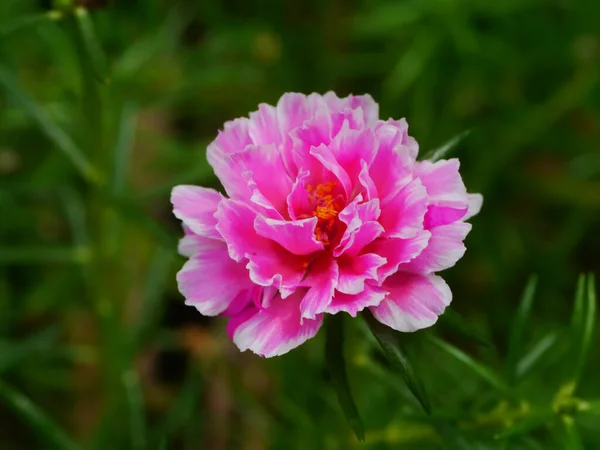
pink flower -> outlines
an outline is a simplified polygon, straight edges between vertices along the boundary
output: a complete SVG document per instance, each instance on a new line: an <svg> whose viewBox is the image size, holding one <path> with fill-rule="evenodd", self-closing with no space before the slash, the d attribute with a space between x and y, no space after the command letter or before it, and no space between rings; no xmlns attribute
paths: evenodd
<svg viewBox="0 0 600 450"><path fill-rule="evenodd" d="M326 95L286 93L275 106L263 104L248 117L228 122L208 148L207 158L227 192L228 198L214 190L195 186L175 186L172 195L175 216L183 221L185 233L178 250L189 259L177 276L180 292L203 316L229 316L228 333L238 347L268 357L285 353L317 334L325 314L345 312L353 316L368 307L376 319L395 330L409 332L432 326L452 299L451 290L437 273L454 265L466 251L463 241L472 227L464 221L480 211L482 196L467 193L459 172L458 159L417 162L418 144L408 133L406 120L379 120L378 106L369 95L340 98L330 91Z"/></svg>

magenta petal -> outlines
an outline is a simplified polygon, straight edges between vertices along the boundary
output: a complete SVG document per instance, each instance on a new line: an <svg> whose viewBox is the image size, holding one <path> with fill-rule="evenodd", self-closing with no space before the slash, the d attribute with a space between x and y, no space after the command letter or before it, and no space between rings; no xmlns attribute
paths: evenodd
<svg viewBox="0 0 600 450"><path fill-rule="evenodd" d="M308 274L301 284L310 288L302 300L300 307L302 317L305 318L313 319L324 311L330 303L334 293L335 288L337 287L339 270L338 265L335 259L326 257L322 257L313 262L309 267Z"/></svg>
<svg viewBox="0 0 600 450"><path fill-rule="evenodd" d="M298 293L285 299L278 297L271 300L268 308L262 309L251 307L231 319L228 325L228 333L241 351L249 350L264 357L271 357L281 355L295 348L316 335L322 324L323 316L319 315L312 319L301 319L299 305L302 294Z"/></svg>
<svg viewBox="0 0 600 450"><path fill-rule="evenodd" d="M240 202L226 199L220 204L216 214L218 221L217 228L226 241L230 257L238 261L249 259L247 266L250 273L250 277L254 283L263 286L273 286L285 291L284 297L294 290L299 284L306 270L307 257L292 254L274 241L258 235L254 228L256 213L246 205Z"/></svg>
<svg viewBox="0 0 600 450"><path fill-rule="evenodd" d="M338 112L348 108L353 109L361 108L367 125L371 125L375 124L379 117L379 106L369 94L359 95L351 95L344 98L339 98L334 92L330 91L323 95L323 98L332 112Z"/></svg>
<svg viewBox="0 0 600 450"><path fill-rule="evenodd" d="M425 275L411 274L399 272L386 280L382 288L389 292L386 298L377 306L370 308L375 318L384 324L396 330L404 332L410 332L425 328L434 324L452 300L452 294L447 284L441 277L434 275Z"/></svg>
<svg viewBox="0 0 600 450"><path fill-rule="evenodd" d="M480 194L468 194L468 211L462 219L466 221L480 212L482 206L483 200L483 196Z"/></svg>
<svg viewBox="0 0 600 450"><path fill-rule="evenodd" d="M400 264L409 262L418 256L427 247L431 234L429 231L425 230L418 233L415 237L407 239L395 238L377 240L365 248L365 252L374 253L386 258L387 262L383 266L378 269L378 276L379 280L383 280L397 271Z"/></svg>
<svg viewBox="0 0 600 450"><path fill-rule="evenodd" d="M418 257L407 263L400 266L400 270L421 273L428 273L441 271L454 266L459 259L464 255L466 248L463 243L465 238L471 229L471 224L462 222L456 222L451 224L440 226L430 229L431 237L427 246Z"/></svg>
<svg viewBox="0 0 600 450"><path fill-rule="evenodd" d="M467 214L467 207L458 209L456 208L432 205L430 205L424 218L424 225L427 230L438 226L445 225L461 220Z"/></svg>
<svg viewBox="0 0 600 450"><path fill-rule="evenodd" d="M285 169L281 155L273 145L260 145L258 146L248 146L246 150L231 156L232 161L231 165L232 169L242 174L248 189L251 193L250 200L268 210L273 210L280 217L287 212L286 196L292 187L292 181Z"/></svg>
<svg viewBox="0 0 600 450"><path fill-rule="evenodd" d="M386 263L386 259L375 254L370 253L351 258L342 258L338 260L339 266L339 276L336 290L345 294L357 294L361 292L365 289L365 280L378 280L378 273L377 269Z"/></svg>
<svg viewBox="0 0 600 450"><path fill-rule="evenodd" d="M254 144L258 145L269 144L281 144L282 140L282 136L279 127L276 108L266 104L259 104L259 110L250 114L250 120L248 126L248 133Z"/></svg>
<svg viewBox="0 0 600 450"><path fill-rule="evenodd" d="M377 146L374 132L370 129L354 130L349 129L348 121L346 121L338 135L332 140L328 147L338 162L349 176L353 183L357 183L359 175L361 171L361 161L365 161L369 167L375 158L377 151Z"/></svg>
<svg viewBox="0 0 600 450"><path fill-rule="evenodd" d="M404 186L410 182L413 177L414 156L412 157L407 147L401 145L403 131L392 125L386 124L379 128L376 134L378 141L378 150L374 160L370 166L369 173L376 187L382 206L395 196Z"/></svg>
<svg viewBox="0 0 600 450"><path fill-rule="evenodd" d="M379 220L385 230L384 236L388 237L409 238L414 237L417 233L423 229L423 221L428 205L428 201L427 192L419 179L414 179L402 189L402 190L383 207Z"/></svg>
<svg viewBox="0 0 600 450"><path fill-rule="evenodd" d="M310 172L308 170L302 169L298 174L296 181L294 183L290 193L287 198L288 213L292 220L297 220L312 215L314 208L309 202L308 189L307 191L310 176Z"/></svg>
<svg viewBox="0 0 600 450"><path fill-rule="evenodd" d="M215 227L217 222L214 215L220 202L223 198L221 194L214 190L196 186L179 185L172 190L171 199L174 209L174 215L179 219L192 231L196 234L202 236L215 239L222 239L221 235L217 232Z"/></svg>
<svg viewBox="0 0 600 450"><path fill-rule="evenodd" d="M226 245L219 241L197 237L196 242L197 247L195 254L183 267L177 274L178 288L186 299L186 304L196 307L201 314L208 316L218 315L227 309L234 300L245 291L251 289L253 285L248 275L248 271L243 264L236 262L229 257Z"/></svg>
<svg viewBox="0 0 600 450"><path fill-rule="evenodd" d="M255 230L259 235L274 241L290 252L297 255L308 255L318 251L323 250L323 244L316 240L314 232L318 219L317 217L294 221L288 221L278 220L257 216L254 223Z"/></svg>
<svg viewBox="0 0 600 450"><path fill-rule="evenodd" d="M207 158L230 198L246 198L248 195L248 190L239 172L232 170L230 156L235 153L243 151L247 146L253 144L248 132L249 119L245 118L241 118L225 123L223 131L220 131L216 139L210 143L207 149Z"/></svg>
<svg viewBox="0 0 600 450"><path fill-rule="evenodd" d="M468 199L466 189L459 173L460 164L457 158L448 160L440 160L434 163L427 161L423 161L417 164L415 168L415 175L420 178L427 191L430 198L430 203L437 206L450 207L458 209L464 209L468 207Z"/></svg>
<svg viewBox="0 0 600 450"><path fill-rule="evenodd" d="M337 292L326 310L327 313L334 314L342 311L349 313L352 317L356 317L357 313L368 307L378 306L384 299L386 295L386 291L379 287L366 284L363 291L354 295Z"/></svg>
<svg viewBox="0 0 600 450"><path fill-rule="evenodd" d="M338 179L346 194L346 198L350 198L353 188L351 180L347 172L339 163L329 148L324 145L310 148L310 154L314 156L323 166L326 169L334 175Z"/></svg>

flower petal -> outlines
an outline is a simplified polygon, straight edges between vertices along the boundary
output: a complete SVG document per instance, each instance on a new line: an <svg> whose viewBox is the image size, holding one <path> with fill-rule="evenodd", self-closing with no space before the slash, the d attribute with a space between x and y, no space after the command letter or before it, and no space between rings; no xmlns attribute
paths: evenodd
<svg viewBox="0 0 600 450"><path fill-rule="evenodd" d="M214 190L196 186L180 185L172 189L171 199L174 209L174 215L179 219L195 234L209 238L222 240L221 236L216 229L217 220L214 215L220 202L223 198L221 194Z"/></svg>
<svg viewBox="0 0 600 450"><path fill-rule="evenodd" d="M338 282L339 269L336 260L330 257L324 256L314 261L308 269L308 274L301 284L310 288L305 295L300 305L300 309L302 318L314 319L317 315L323 313L330 303Z"/></svg>
<svg viewBox="0 0 600 450"><path fill-rule="evenodd" d="M259 105L259 110L251 113L248 125L248 133L254 144L258 145L271 144L281 144L282 140L282 136L279 127L277 114L277 110L275 107L263 103Z"/></svg>
<svg viewBox="0 0 600 450"><path fill-rule="evenodd" d="M397 271L399 267L402 263L407 263L415 258L427 247L431 234L428 230L423 230L414 237L406 239L399 238L379 239L367 246L364 251L370 253L374 253L386 258L386 263L378 269L378 277L381 282L389 276Z"/></svg>
<svg viewBox="0 0 600 450"><path fill-rule="evenodd" d="M468 210L466 215L461 219L465 221L468 220L479 213L482 207L483 200L483 196L480 194L468 194Z"/></svg>
<svg viewBox="0 0 600 450"><path fill-rule="evenodd" d="M378 274L377 269L386 263L386 259L373 253L369 253L356 257L351 258L347 257L338 259L339 269L339 276L336 290L345 294L357 294L361 292L365 289L365 280L378 280Z"/></svg>
<svg viewBox="0 0 600 450"><path fill-rule="evenodd" d="M252 306L230 320L228 324L228 332L233 341L242 352L249 349L253 352L265 357L271 357L281 355L295 348L316 335L322 324L323 316L319 315L312 319L301 319L299 305L303 293L297 293L285 299L278 296L270 301L268 308L261 309Z"/></svg>
<svg viewBox="0 0 600 450"><path fill-rule="evenodd" d="M431 237L427 246L416 258L411 261L400 266L400 270L422 273L428 273L441 271L454 266L459 259L464 255L466 248L463 242L465 238L471 229L471 224L462 222L455 222L450 224L440 226L430 229Z"/></svg>
<svg viewBox="0 0 600 450"><path fill-rule="evenodd" d="M452 294L449 287L443 279L436 275L419 275L400 272L388 278L382 286L389 293L379 305L370 308L375 318L384 324L396 330L404 332L410 332L425 328L434 324L452 300Z"/></svg>
<svg viewBox="0 0 600 450"><path fill-rule="evenodd" d="M384 289L368 284L366 284L363 291L353 295L336 292L331 302L325 311L330 314L335 314L342 311L349 313L352 317L356 317L357 313L368 307L378 306L384 299L386 295L386 291Z"/></svg>
<svg viewBox="0 0 600 450"><path fill-rule="evenodd" d="M369 94L359 95L350 95L340 99L334 92L330 91L323 95L323 98L332 112L338 112L348 108L353 109L361 108L367 125L371 125L375 124L379 117L379 106Z"/></svg>
<svg viewBox="0 0 600 450"><path fill-rule="evenodd" d="M409 238L413 237L423 229L423 222L428 205L427 191L417 177L408 184L393 198L383 207L379 220L385 229L384 236L388 237Z"/></svg>
<svg viewBox="0 0 600 450"><path fill-rule="evenodd" d="M241 295L245 293L250 297L249 292L254 286L249 277L248 271L243 264L236 262L229 257L225 243L210 239L195 237L197 248L194 256L189 260L177 274L178 288L186 299L186 304L196 307L200 313L206 316L214 316L223 312Z"/></svg>
<svg viewBox="0 0 600 450"><path fill-rule="evenodd" d="M466 189L459 172L460 163L458 159L452 159L448 160L440 160L434 163L427 161L421 161L415 167L415 176L419 177L425 187L430 198L430 203L434 205L459 209L466 209L468 206L468 199Z"/></svg>
<svg viewBox="0 0 600 450"><path fill-rule="evenodd" d="M256 231L259 235L274 241L290 252L297 255L308 255L318 251L323 250L323 244L317 240L314 233L318 218L314 217L306 219L294 221L275 220L261 216L257 216L254 222L254 226Z"/></svg>

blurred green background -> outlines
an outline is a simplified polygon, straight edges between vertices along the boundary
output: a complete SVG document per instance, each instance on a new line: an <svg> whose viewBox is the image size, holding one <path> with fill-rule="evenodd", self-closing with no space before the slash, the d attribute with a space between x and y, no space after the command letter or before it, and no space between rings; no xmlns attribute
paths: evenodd
<svg viewBox="0 0 600 450"><path fill-rule="evenodd" d="M555 0L280 0L80 0L88 9L72 10L68 1L4 0L0 1L0 426L0 448L195 449L257 449L600 448L600 415L576 418L583 447L566 447L555 418L544 420L528 436L495 442L492 437L511 421L512 413L550 404L568 376L573 348L566 337L578 273L600 271L600 91L598 82L600 55L600 2ZM367 431L366 444L359 444L348 427L324 367L323 334L283 357L267 360L237 350L224 334L225 320L204 318L184 305L174 279L184 260L175 253L181 228L170 212L170 188L181 183L220 187L205 159L205 148L225 121L248 114L261 102L274 104L285 91L326 92L370 94L380 103L382 117L406 118L423 154L466 130L472 131L452 152L460 158L467 188L485 195L482 213L474 219L465 258L444 274L454 293L453 307L494 343L492 348L481 347L442 326L404 338L439 416L426 419L399 376L389 373L360 320L348 321L346 352L350 382ZM539 275L535 303L519 352L544 351L527 378L502 396L483 376L420 337L429 333L441 335L495 373L503 374L509 333L519 298L531 273ZM598 334L577 394L586 399L600 398Z"/></svg>

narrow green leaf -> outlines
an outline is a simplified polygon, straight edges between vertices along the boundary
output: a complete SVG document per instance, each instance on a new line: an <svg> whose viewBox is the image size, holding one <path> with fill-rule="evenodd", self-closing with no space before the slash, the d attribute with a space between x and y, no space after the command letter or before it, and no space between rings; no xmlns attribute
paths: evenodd
<svg viewBox="0 0 600 450"><path fill-rule="evenodd" d="M344 344L344 318L342 314L337 314L328 318L326 325L326 335L325 350L326 362L333 386L336 392L341 407L350 425L359 441L364 442L365 438L364 427L350 389L349 383L346 371L346 363L343 352Z"/></svg>
<svg viewBox="0 0 600 450"><path fill-rule="evenodd" d="M455 310L452 308L446 308L445 312L440 318L440 325L444 326L445 324L449 329L486 347L493 347L493 345L489 339L480 331Z"/></svg>
<svg viewBox="0 0 600 450"><path fill-rule="evenodd" d="M587 278L587 289L583 296L584 298L584 311L581 326L582 328L579 334L579 340L575 344L577 349L579 349L579 353L574 376L575 381L579 380L584 369L588 356L594 332L596 316L596 301L595 278L591 273Z"/></svg>
<svg viewBox="0 0 600 450"><path fill-rule="evenodd" d="M144 335L152 326L160 313L159 309L164 293L165 285L167 281L174 258L173 252L169 249L159 246L156 251L151 263L146 279L146 283L144 295L144 306L139 313L137 322L134 328L134 340L136 345L139 345L143 340Z"/></svg>
<svg viewBox="0 0 600 450"><path fill-rule="evenodd" d="M537 276L532 276L529 280L521 299L520 304L513 319L509 336L508 350L506 371L508 383L513 386L516 383L517 375L517 363L524 344L524 336L531 313L535 293L537 285Z"/></svg>
<svg viewBox="0 0 600 450"><path fill-rule="evenodd" d="M103 51L95 32L93 23L86 9L82 7L78 7L75 12L75 16L82 41L94 73L98 80L100 82L104 84L108 83L108 65Z"/></svg>
<svg viewBox="0 0 600 450"><path fill-rule="evenodd" d="M571 323L572 331L574 336L579 336L583 327L585 320L585 296L586 276L583 274L581 274L578 279L575 295L573 313Z"/></svg>
<svg viewBox="0 0 600 450"><path fill-rule="evenodd" d="M123 374L123 383L125 390L130 416L131 444L131 449L147 449L147 431L143 396L140 385L138 374L133 370L129 370Z"/></svg>
<svg viewBox="0 0 600 450"><path fill-rule="evenodd" d="M429 414L431 413L431 404L423 383L415 371L411 362L400 345L396 336L397 332L379 322L367 311L363 315L371 331L379 343L383 351L384 355L391 365L393 369L399 373L410 390L417 399L425 411Z"/></svg>
<svg viewBox="0 0 600 450"><path fill-rule="evenodd" d="M97 183L101 180L99 174L69 136L51 120L47 113L30 98L21 88L18 82L10 72L4 66L0 64L0 84L12 98L27 114L37 125L41 130L54 145L64 153L66 157L70 160L84 178L93 183Z"/></svg>
<svg viewBox="0 0 600 450"><path fill-rule="evenodd" d="M580 435L573 418L570 416L566 415L562 417L563 433L564 431L563 440L565 450L584 450Z"/></svg>
<svg viewBox="0 0 600 450"><path fill-rule="evenodd" d="M439 348L461 362L468 367L481 378L487 382L493 387L503 392L507 392L508 388L502 379L486 366L476 361L461 350L442 340L433 336L428 336L428 340Z"/></svg>
<svg viewBox="0 0 600 450"><path fill-rule="evenodd" d="M63 17L63 13L56 11L51 11L44 13L31 15L14 20L7 24L2 24L0 27L0 39L6 39L11 34L18 31L37 24L52 21L58 21Z"/></svg>
<svg viewBox="0 0 600 450"><path fill-rule="evenodd" d="M0 374L8 370L12 369L23 361L29 361L36 358L39 355L45 354L50 350L55 349L56 341L58 335L56 327L51 327L25 339L16 342L6 341L0 341Z"/></svg>
<svg viewBox="0 0 600 450"><path fill-rule="evenodd" d="M25 396L0 380L0 398L11 408L39 435L47 440L49 444L58 449L65 450L77 449L78 447L68 436L66 433L55 424L34 404Z"/></svg>
<svg viewBox="0 0 600 450"><path fill-rule="evenodd" d="M89 249L85 248L61 247L18 247L14 248L8 247L0 247L0 265L17 264L61 263L77 263L81 264L89 261L91 256Z"/></svg>
<svg viewBox="0 0 600 450"><path fill-rule="evenodd" d="M539 363L548 352L556 343L559 337L558 333L551 332L538 341L518 362L516 368L516 379L519 380L526 376L534 368L537 363Z"/></svg>
<svg viewBox="0 0 600 450"><path fill-rule="evenodd" d="M444 144L436 149L432 150L425 155L423 159L428 161L435 162L447 156L450 152L452 150L468 136L469 136L472 130L466 130L461 133L455 136L448 141Z"/></svg>
<svg viewBox="0 0 600 450"><path fill-rule="evenodd" d="M549 408L548 410L540 411L529 415L523 419L517 421L509 426L499 433L494 436L495 439L505 439L514 436L526 434L532 431L542 427L551 422L556 414Z"/></svg>
<svg viewBox="0 0 600 450"><path fill-rule="evenodd" d="M127 170L133 149L135 136L136 118L137 108L130 104L126 104L123 108L120 119L117 140L115 147L115 158L112 185L113 193L118 194L122 193L124 186Z"/></svg>

